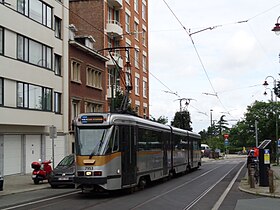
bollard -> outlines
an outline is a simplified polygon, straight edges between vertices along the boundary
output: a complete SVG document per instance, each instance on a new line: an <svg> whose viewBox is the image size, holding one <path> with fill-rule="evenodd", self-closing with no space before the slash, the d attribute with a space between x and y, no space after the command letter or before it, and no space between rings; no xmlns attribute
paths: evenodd
<svg viewBox="0 0 280 210"><path fill-rule="evenodd" d="M273 170L269 169L268 171L269 185L269 193L274 193L275 189L274 188Z"/></svg>
<svg viewBox="0 0 280 210"><path fill-rule="evenodd" d="M254 171L254 167L253 169L252 164L249 164L249 180L250 188L255 188Z"/></svg>

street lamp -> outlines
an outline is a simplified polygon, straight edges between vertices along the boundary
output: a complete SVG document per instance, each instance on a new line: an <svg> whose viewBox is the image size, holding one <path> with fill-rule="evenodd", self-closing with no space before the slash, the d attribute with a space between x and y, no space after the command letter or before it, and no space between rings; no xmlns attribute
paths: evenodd
<svg viewBox="0 0 280 210"><path fill-rule="evenodd" d="M210 109L210 126L211 128L213 124L212 123L212 115L213 109Z"/></svg>
<svg viewBox="0 0 280 210"><path fill-rule="evenodd" d="M266 97L267 93L266 91L267 89L270 90L271 94L271 100L273 103L273 92L271 88L267 88L266 86L264 94Z"/></svg>
<svg viewBox="0 0 280 210"><path fill-rule="evenodd" d="M267 89L268 89L267 86L269 85L267 81L268 78L272 78L273 80L273 86L275 91L276 87L276 79L272 76L267 76L265 79L264 84L263 82L263 86ZM277 101L277 97L275 94L275 101Z"/></svg>
<svg viewBox="0 0 280 210"><path fill-rule="evenodd" d="M275 148L274 153L276 150L278 138L278 117L277 102L277 96L275 92L274 92L275 96L275 103L276 111L275 109L276 121L276 126L275 124L276 130L276 135L275 139L276 139L274 146L275 144ZM276 90L276 79L272 76L267 76L265 79L264 83L263 84L267 90L267 86L269 85L267 81L268 78L272 78L273 80L273 82L274 90ZM277 153L277 164L279 164L279 156L277 151L276 155ZM271 97L273 103L273 98L271 95ZM279 19L278 17L277 21L278 23L278 19ZM280 34L280 29L279 32Z"/></svg>
<svg viewBox="0 0 280 210"><path fill-rule="evenodd" d="M277 23L276 23L274 28L271 30L274 31L276 35L280 35L280 22L279 24L280 15L277 19Z"/></svg>

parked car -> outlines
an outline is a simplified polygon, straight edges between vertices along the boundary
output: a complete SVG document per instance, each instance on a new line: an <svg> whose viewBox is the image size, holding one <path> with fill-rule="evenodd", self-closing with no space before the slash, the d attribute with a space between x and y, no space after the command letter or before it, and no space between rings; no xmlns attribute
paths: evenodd
<svg viewBox="0 0 280 210"><path fill-rule="evenodd" d="M75 166L75 156L72 154L70 154L62 159L59 163L54 169L50 175L49 179L48 181L52 188L55 188L59 186L69 186L73 187L75 186L73 181L74 179L76 167Z"/></svg>
<svg viewBox="0 0 280 210"><path fill-rule="evenodd" d="M201 144L201 157L209 157L210 151L211 151L209 146L206 144Z"/></svg>

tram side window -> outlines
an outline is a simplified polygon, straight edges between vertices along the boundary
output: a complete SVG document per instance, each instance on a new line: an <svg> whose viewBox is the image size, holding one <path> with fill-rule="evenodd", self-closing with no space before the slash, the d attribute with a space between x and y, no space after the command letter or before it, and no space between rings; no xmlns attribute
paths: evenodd
<svg viewBox="0 0 280 210"><path fill-rule="evenodd" d="M182 136L176 134L174 137L175 150L178 150L187 149L187 144L186 139Z"/></svg>
<svg viewBox="0 0 280 210"><path fill-rule="evenodd" d="M149 130L147 129L139 128L138 133L139 133L138 146L138 150L162 150L162 145L161 132Z"/></svg>
<svg viewBox="0 0 280 210"><path fill-rule="evenodd" d="M193 150L199 150L199 148L197 140L193 138L191 138L193 142Z"/></svg>

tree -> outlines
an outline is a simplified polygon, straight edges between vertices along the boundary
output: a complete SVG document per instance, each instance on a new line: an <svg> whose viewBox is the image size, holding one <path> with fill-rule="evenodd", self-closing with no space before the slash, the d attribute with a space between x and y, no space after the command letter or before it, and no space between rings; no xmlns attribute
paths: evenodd
<svg viewBox="0 0 280 210"><path fill-rule="evenodd" d="M120 110L121 105L123 100L124 100L124 95L122 91L118 88L117 87L116 94L115 98L110 99L113 100L114 100L114 109L116 109L112 111L116 111L118 112L123 110ZM129 104L127 108L127 113L134 115L138 116L137 115L137 114L132 108L130 104Z"/></svg>
<svg viewBox="0 0 280 210"><path fill-rule="evenodd" d="M188 111L184 110L185 111L177 112L176 111L174 119L171 123L172 126L180 128L191 131L194 129L191 126L191 122L192 124L190 117L190 113Z"/></svg>
<svg viewBox="0 0 280 210"><path fill-rule="evenodd" d="M247 111L244 115L244 120L240 121L231 129L230 134L231 137L229 142L233 145L243 147L243 146L248 147L252 147L256 146L255 131L255 122L257 119L258 129L258 139L259 143L264 140L268 139L272 140L271 147L272 145L272 160L275 160L275 152L276 146L275 148L276 133L279 132L279 127L276 128L276 119L279 116L278 111L280 107L279 103L273 102L271 101L267 103L263 102L255 101L252 105L247 107Z"/></svg>
<svg viewBox="0 0 280 210"><path fill-rule="evenodd" d="M163 124L167 124L168 122L168 118L164 116L161 116L157 119L156 119L152 116L150 116L150 120L156 122Z"/></svg>

